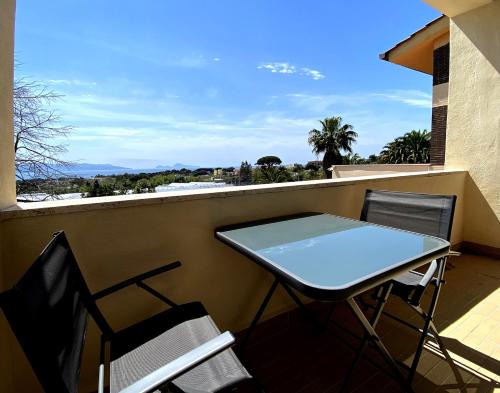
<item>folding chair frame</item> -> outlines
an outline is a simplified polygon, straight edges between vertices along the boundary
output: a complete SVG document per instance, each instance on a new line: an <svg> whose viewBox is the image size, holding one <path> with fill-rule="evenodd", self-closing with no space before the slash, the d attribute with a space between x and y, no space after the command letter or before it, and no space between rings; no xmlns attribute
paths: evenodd
<svg viewBox="0 0 500 393"><path fill-rule="evenodd" d="M110 364L106 360L106 345L113 342L113 337L115 333L97 306L96 301L125 288L135 285L154 296L169 306L174 308L179 305L144 282L143 281L181 266L181 262L176 261L128 279L100 291L92 295L89 290L63 231L55 232L52 240L42 252L40 258L45 254L52 251L57 244L61 244L70 251L65 262L71 265L72 272L75 276L77 289L80 294L84 306L96 323L101 332L98 392L103 393L105 389L105 367ZM234 345L235 339L229 331L221 334L161 367L155 371L137 381L120 392L127 393L142 393L151 392L175 379L211 358ZM0 305L6 313L12 308L17 289L15 287L0 294ZM34 370L45 389L52 385L50 377L43 375L35 367ZM258 381L251 377L250 379L258 385ZM221 390L232 389L231 385Z"/></svg>

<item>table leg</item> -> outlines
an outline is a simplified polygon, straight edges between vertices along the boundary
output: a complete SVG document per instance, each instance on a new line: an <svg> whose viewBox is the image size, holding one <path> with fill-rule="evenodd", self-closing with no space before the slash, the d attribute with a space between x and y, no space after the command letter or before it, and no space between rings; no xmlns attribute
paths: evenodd
<svg viewBox="0 0 500 393"><path fill-rule="evenodd" d="M256 314L239 345L241 349L245 346L262 315L269 302L277 287L279 283L279 281L276 277L270 288Z"/></svg>
<svg viewBox="0 0 500 393"><path fill-rule="evenodd" d="M366 334L365 337L375 344L376 347L388 363L392 368L394 372L396 377L407 392L413 392L413 391L409 382L402 373L399 367L396 362L382 342L372 326L363 313L353 298L347 300L347 302L354 314L365 330ZM361 349L364 349L365 345L363 345Z"/></svg>
<svg viewBox="0 0 500 393"><path fill-rule="evenodd" d="M314 327L319 329L320 325L317 320L313 312L309 309L306 306L300 299L294 291L286 284L280 281L280 283L283 287L287 293L292 299L307 316L311 321Z"/></svg>

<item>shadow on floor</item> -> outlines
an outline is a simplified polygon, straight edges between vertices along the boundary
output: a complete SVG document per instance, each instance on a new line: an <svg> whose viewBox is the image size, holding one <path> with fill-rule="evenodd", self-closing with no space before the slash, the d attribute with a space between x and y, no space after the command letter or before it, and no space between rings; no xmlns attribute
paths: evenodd
<svg viewBox="0 0 500 393"><path fill-rule="evenodd" d="M329 393L338 392L345 376L352 363L360 339L355 338L363 333L346 305L339 304L335 310L333 319L328 328L320 332L312 325L310 320L298 309L285 313L259 324L245 349L237 351L247 367L260 381L268 392L305 393L320 392ZM473 324L467 324L468 315L484 305L500 286L500 263L488 258L467 255L453 261L454 268L447 272L447 284L443 291L436 317L436 323L442 334L447 348L454 360L446 360L432 344L427 344L422 356L413 385L415 392L469 392L487 393L499 388L500 362L496 352L486 353L481 344L476 347L467 343L467 337L474 334ZM403 392L402 388L389 374L381 357L373 348L368 347L362 361L353 375L350 392ZM418 339L417 333L383 316L376 330L395 358L409 365ZM471 314L477 326L482 326L486 337L492 336L500 348L495 323L491 323L491 314L485 313L478 319L476 313ZM391 298L386 310L417 323L419 318L401 302ZM320 319L327 315L329 305L313 301L308 306ZM487 323L491 326L491 334L484 330ZM464 340L457 338L456 333L465 334ZM242 338L243 331L236 336Z"/></svg>

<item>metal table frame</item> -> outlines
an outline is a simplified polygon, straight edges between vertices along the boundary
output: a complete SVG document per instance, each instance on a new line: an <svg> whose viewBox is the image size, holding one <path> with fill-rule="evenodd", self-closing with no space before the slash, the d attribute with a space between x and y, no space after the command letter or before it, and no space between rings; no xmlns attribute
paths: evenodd
<svg viewBox="0 0 500 393"><path fill-rule="evenodd" d="M222 233L226 231L277 222L318 215L323 213L302 213L294 215L285 216L221 227L215 230L215 237L219 240L252 260L273 274L274 280L240 344L240 347L244 347L263 314L277 287L281 285L296 304L307 313L311 313L300 299L294 292L292 288L315 300L336 302L345 301L355 317L363 328L365 333L353 363L343 383L342 391L347 391L351 377L359 362L368 343L372 343L380 353L391 368L395 377L406 391L413 392L410 380L404 376L396 361L382 342L375 329L391 291L392 287L390 280L399 274L423 265L433 260L446 256L449 250L449 243L445 242L443 247L403 263L397 268L390 270L382 277L369 277L362 282L332 294L327 290L311 287L294 277L288 276L281 270L268 261L263 259L254 252L240 244L231 240ZM369 321L355 301L355 296L378 286L377 302L374 312Z"/></svg>

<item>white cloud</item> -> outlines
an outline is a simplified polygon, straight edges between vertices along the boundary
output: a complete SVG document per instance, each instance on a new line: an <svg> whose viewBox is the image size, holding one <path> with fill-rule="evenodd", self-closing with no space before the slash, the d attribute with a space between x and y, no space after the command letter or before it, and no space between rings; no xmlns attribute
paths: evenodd
<svg viewBox="0 0 500 393"><path fill-rule="evenodd" d="M265 69L269 70L273 73L289 74L293 74L297 71L296 70L295 66L285 62L282 63L276 62L272 63L263 63L256 68L261 69Z"/></svg>
<svg viewBox="0 0 500 393"><path fill-rule="evenodd" d="M296 74L309 77L315 80L320 80L325 78L325 75L319 71L308 67L304 67L298 68L296 66L286 62L273 62L269 63L263 63L256 67L259 69L265 69L271 71L272 73L289 74Z"/></svg>
<svg viewBox="0 0 500 393"><path fill-rule="evenodd" d="M306 67L302 67L304 68L301 68L301 75L303 75L308 76L315 80L320 80L325 78L325 75L320 72L320 71L312 69Z"/></svg>
<svg viewBox="0 0 500 393"><path fill-rule="evenodd" d="M221 59L218 57L214 57L212 60L215 62L219 62Z"/></svg>
<svg viewBox="0 0 500 393"><path fill-rule="evenodd" d="M374 93L373 96L378 97L389 100L403 103L408 105L413 106L424 108L431 108L432 104L432 95L425 92L420 91L416 90L394 90L384 93Z"/></svg>
<svg viewBox="0 0 500 393"><path fill-rule="evenodd" d="M87 162L107 162L120 163L120 160L142 159L144 154L160 163L187 162L200 165L234 165L243 160L254 160L263 155L278 155L285 162L304 162L314 157L307 143L308 130L319 127L318 119L334 113L341 116L354 126L359 135L355 150L364 156L378 152L386 142L411 129L428 127L428 115L421 111L410 110L409 116L401 114L403 107L386 103L396 101L409 108L418 108L427 97L425 92L417 91L389 90L375 93L317 95L300 93L272 97L275 110L233 111L229 108L222 112L215 112L208 107L191 105L179 100L164 100L146 96L142 97L89 94L81 95L67 95L63 101L57 105L65 122L76 127L66 142L70 148L69 159ZM205 90L205 97L216 95L216 91ZM381 112L380 105L385 109Z"/></svg>
<svg viewBox="0 0 500 393"><path fill-rule="evenodd" d="M49 84L54 85L76 86L87 87L93 87L97 86L97 83L92 81L87 81L75 79L49 79L45 81Z"/></svg>
<svg viewBox="0 0 500 393"><path fill-rule="evenodd" d="M372 93L371 92L347 94L312 94L298 93L288 94L285 96L294 106L314 112L323 112L343 106L356 107L364 105L387 101L392 101L411 106L421 108L430 108L432 103L432 96L425 92L417 90L387 90L389 91ZM273 102L276 102L276 97L273 95Z"/></svg>

